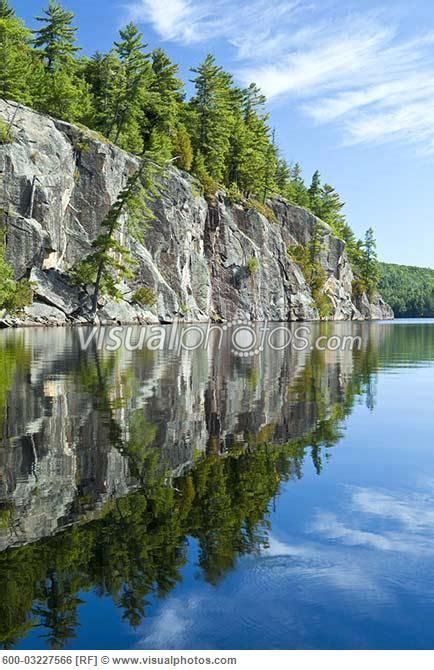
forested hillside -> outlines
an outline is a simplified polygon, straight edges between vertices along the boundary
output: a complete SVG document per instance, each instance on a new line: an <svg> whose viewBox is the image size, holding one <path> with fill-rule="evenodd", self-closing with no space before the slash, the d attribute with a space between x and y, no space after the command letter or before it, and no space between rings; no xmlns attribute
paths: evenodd
<svg viewBox="0 0 434 670"><path fill-rule="evenodd" d="M379 288L384 298L392 307L397 317L434 317L434 269L416 267L393 264L380 263L380 279Z"/></svg>
<svg viewBox="0 0 434 670"><path fill-rule="evenodd" d="M378 283L378 269L373 231L369 230L364 241L356 239L343 213L344 202L331 184L323 183L317 170L309 184L305 184L300 163L289 164L280 154L275 133L271 126L265 98L254 82L244 89L236 85L232 76L218 65L211 54L199 65L191 69L194 92L191 98L187 98L184 84L178 76L178 68L161 48L152 49L144 41L143 35L133 22L124 27L108 53L95 52L91 57L83 55L77 41L74 14L52 0L37 18L37 28L31 31L16 14L9 0L0 0L0 97L32 107L38 111L92 129L104 140L160 165L165 165L169 161L197 177L208 199L212 199L217 190L224 188L232 202L248 205L270 215L266 200L277 193L292 203L307 208L331 226L335 235L345 241L355 276L354 294L373 296ZM312 248L294 250L294 260L302 265L315 290L321 290L324 278L317 270L321 239L321 230ZM10 270L0 262L0 277L9 283L2 305L20 305L21 297L14 293ZM0 122L0 143L14 142L13 119ZM0 239L0 257L4 256L4 242Z"/></svg>

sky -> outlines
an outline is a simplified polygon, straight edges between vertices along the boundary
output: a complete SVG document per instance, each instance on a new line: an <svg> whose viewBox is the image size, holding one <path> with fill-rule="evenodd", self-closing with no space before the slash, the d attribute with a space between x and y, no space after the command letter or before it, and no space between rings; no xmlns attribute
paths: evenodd
<svg viewBox="0 0 434 670"><path fill-rule="evenodd" d="M233 74L238 84L257 83L268 97L271 120L282 155L290 162L301 161L307 182L318 168L324 181L332 184L345 200L348 221L360 238L371 225L376 232L379 256L384 261L434 267L434 30L434 3L430 0L385 0L141 0L64 0L63 4L76 13L79 43L87 55L99 50L109 50L121 26L132 19L139 23L150 48L163 47L180 67L184 81L192 78L189 68L197 65L211 51L218 62ZM48 0L10 0L16 11L31 27Z"/></svg>

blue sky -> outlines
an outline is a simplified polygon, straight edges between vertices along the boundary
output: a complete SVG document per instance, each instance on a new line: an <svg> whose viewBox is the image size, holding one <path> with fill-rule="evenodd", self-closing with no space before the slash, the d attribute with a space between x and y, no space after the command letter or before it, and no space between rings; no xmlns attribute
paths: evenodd
<svg viewBox="0 0 434 670"><path fill-rule="evenodd" d="M139 22L150 47L162 46L181 67L182 78L189 79L188 68L197 64L211 50L221 64L232 72L240 84L256 81L268 96L272 121L282 153L290 161L300 160L308 179L316 168L343 196L349 221L359 236L371 225L376 231L380 258L387 261L434 267L434 3L430 0L415 0L411 3L394 0L311 0L65 0L64 4L77 14L80 43L86 53L109 49L120 26L131 17ZM46 0L10 0L18 13L32 26L33 18L47 4Z"/></svg>

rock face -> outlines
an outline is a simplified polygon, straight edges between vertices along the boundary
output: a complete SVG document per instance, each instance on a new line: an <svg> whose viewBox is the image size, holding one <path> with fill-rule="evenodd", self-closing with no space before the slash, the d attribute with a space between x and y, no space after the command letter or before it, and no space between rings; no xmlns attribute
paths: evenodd
<svg viewBox="0 0 434 670"><path fill-rule="evenodd" d="M299 267L288 258L287 250L290 245L309 243L318 221L312 214L279 198L267 202L273 216L266 217L258 211L231 204L222 191L211 206L202 196L197 184L191 176L172 168L166 178L154 206L155 220L145 229L143 245L121 232L122 241L131 251L137 263L133 280L121 288L124 299L117 303L102 299L99 314L100 321L145 323L155 321L170 322L177 318L193 321L248 319L253 320L315 320L319 318L310 290ZM7 256L14 268L17 278L30 277L35 285L35 304L27 310L24 320L28 323L86 322L89 312L89 295L69 285L67 275L71 267L89 253L102 221L129 176L137 167L137 159L99 138L97 134L0 100L0 117L11 123L15 138L11 144L0 145L0 207L6 215L7 233ZM333 305L333 320L393 318L392 310L379 298L372 303L363 295L356 304L352 297L353 276L342 241L335 237L327 225L321 262L329 276L325 288ZM147 286L156 295L156 303L147 309L133 303L136 288ZM4 319L4 325L20 325L22 320Z"/></svg>

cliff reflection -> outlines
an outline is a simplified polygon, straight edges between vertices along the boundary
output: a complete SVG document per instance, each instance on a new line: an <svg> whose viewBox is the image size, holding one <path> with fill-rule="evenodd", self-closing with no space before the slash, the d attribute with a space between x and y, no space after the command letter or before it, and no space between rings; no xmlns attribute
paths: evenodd
<svg viewBox="0 0 434 670"><path fill-rule="evenodd" d="M149 597L166 595L180 579L180 570L186 562L188 538L195 538L199 546L199 565L204 579L215 585L236 563L238 556L267 548L269 506L286 480L302 477L304 459L310 457L319 475L342 434L343 421L359 398L373 407L375 400L375 372L397 353L401 336L391 345L395 330L346 324L347 329L365 329L361 352L280 352L265 350L260 356L246 360L231 357L229 342L198 352L119 352L110 355L94 348L81 352L76 331L43 331L6 334L0 342L1 383L0 388L0 642L5 647L12 647L36 625L49 646L59 649L75 638L83 594L90 590L113 599L130 626L136 627L146 614ZM433 355L429 342L412 341L416 358ZM317 331L345 327L321 324Z"/></svg>

